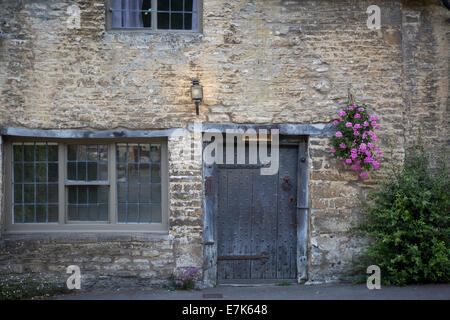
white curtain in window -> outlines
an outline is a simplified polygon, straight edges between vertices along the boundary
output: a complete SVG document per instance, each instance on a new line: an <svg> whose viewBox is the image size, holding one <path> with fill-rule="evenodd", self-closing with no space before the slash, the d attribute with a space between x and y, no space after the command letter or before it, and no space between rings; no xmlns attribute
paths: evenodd
<svg viewBox="0 0 450 320"><path fill-rule="evenodd" d="M112 10L113 8L112 17L112 27L119 28L142 28L143 24L141 12L137 10L142 10L143 0L112 0Z"/></svg>
<svg viewBox="0 0 450 320"><path fill-rule="evenodd" d="M112 28L142 28L143 26L142 14L137 10L142 10L143 0L112 0ZM197 0L193 0L192 26L192 30L198 30L198 13Z"/></svg>

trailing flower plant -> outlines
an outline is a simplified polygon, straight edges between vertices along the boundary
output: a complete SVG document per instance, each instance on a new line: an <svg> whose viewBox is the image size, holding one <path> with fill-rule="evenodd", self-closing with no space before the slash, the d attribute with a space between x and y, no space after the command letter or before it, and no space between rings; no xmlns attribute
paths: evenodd
<svg viewBox="0 0 450 320"><path fill-rule="evenodd" d="M344 166L350 166L353 170L358 172L361 178L367 178L370 170L379 168L382 153L376 145L378 138L376 133L380 128L378 123L379 117L374 115L370 116L367 112L367 105L359 105L353 104L339 111L339 118L333 121L337 129L336 133L332 138L332 147L331 151L338 160L342 160Z"/></svg>

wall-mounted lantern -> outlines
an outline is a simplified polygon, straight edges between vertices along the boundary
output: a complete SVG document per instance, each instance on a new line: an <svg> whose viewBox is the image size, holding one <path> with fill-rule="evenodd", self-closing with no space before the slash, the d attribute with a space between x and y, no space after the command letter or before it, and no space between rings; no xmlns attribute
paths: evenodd
<svg viewBox="0 0 450 320"><path fill-rule="evenodd" d="M201 85L200 84L198 79L193 79L192 82L191 93L191 97L194 102L195 102L196 108L196 114L199 115L199 106L200 102L203 98L203 89Z"/></svg>

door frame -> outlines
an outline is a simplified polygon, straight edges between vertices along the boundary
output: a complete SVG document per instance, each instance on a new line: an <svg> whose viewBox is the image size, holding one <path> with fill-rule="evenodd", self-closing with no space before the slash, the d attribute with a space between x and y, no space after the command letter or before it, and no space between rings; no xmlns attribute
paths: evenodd
<svg viewBox="0 0 450 320"><path fill-rule="evenodd" d="M304 283L307 279L307 258L309 214L308 187L308 135L290 135L286 136L282 135L279 142L280 147L284 145L298 145L297 193L297 211L296 215L297 227L297 283ZM203 250L204 259L203 268L203 280L206 285L213 286L217 284L218 276L217 259L218 255L217 242L217 222L214 214L218 209L218 179L214 179L216 176L216 165L208 165L203 161L202 167L203 175L203 207L204 215Z"/></svg>

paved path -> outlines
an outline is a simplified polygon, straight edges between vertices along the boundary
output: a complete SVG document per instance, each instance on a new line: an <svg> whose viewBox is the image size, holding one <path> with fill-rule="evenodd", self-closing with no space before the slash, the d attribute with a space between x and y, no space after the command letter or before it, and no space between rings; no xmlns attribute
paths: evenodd
<svg viewBox="0 0 450 320"><path fill-rule="evenodd" d="M300 300L304 299L313 300L319 300L336 299L340 300L355 299L359 300L388 299L397 299L401 300L416 299L427 300L431 299L450 300L450 284L412 286L402 287L383 287L379 290L368 290L365 285L336 284L328 284L324 285L302 285L280 286L261 286L245 287L221 286L214 288L210 288L199 291L170 291L162 289L144 290L125 290L102 292L76 293L63 296L55 297L55 299L69 299L106 300L124 299L139 300L213 300L211 299L224 300Z"/></svg>

